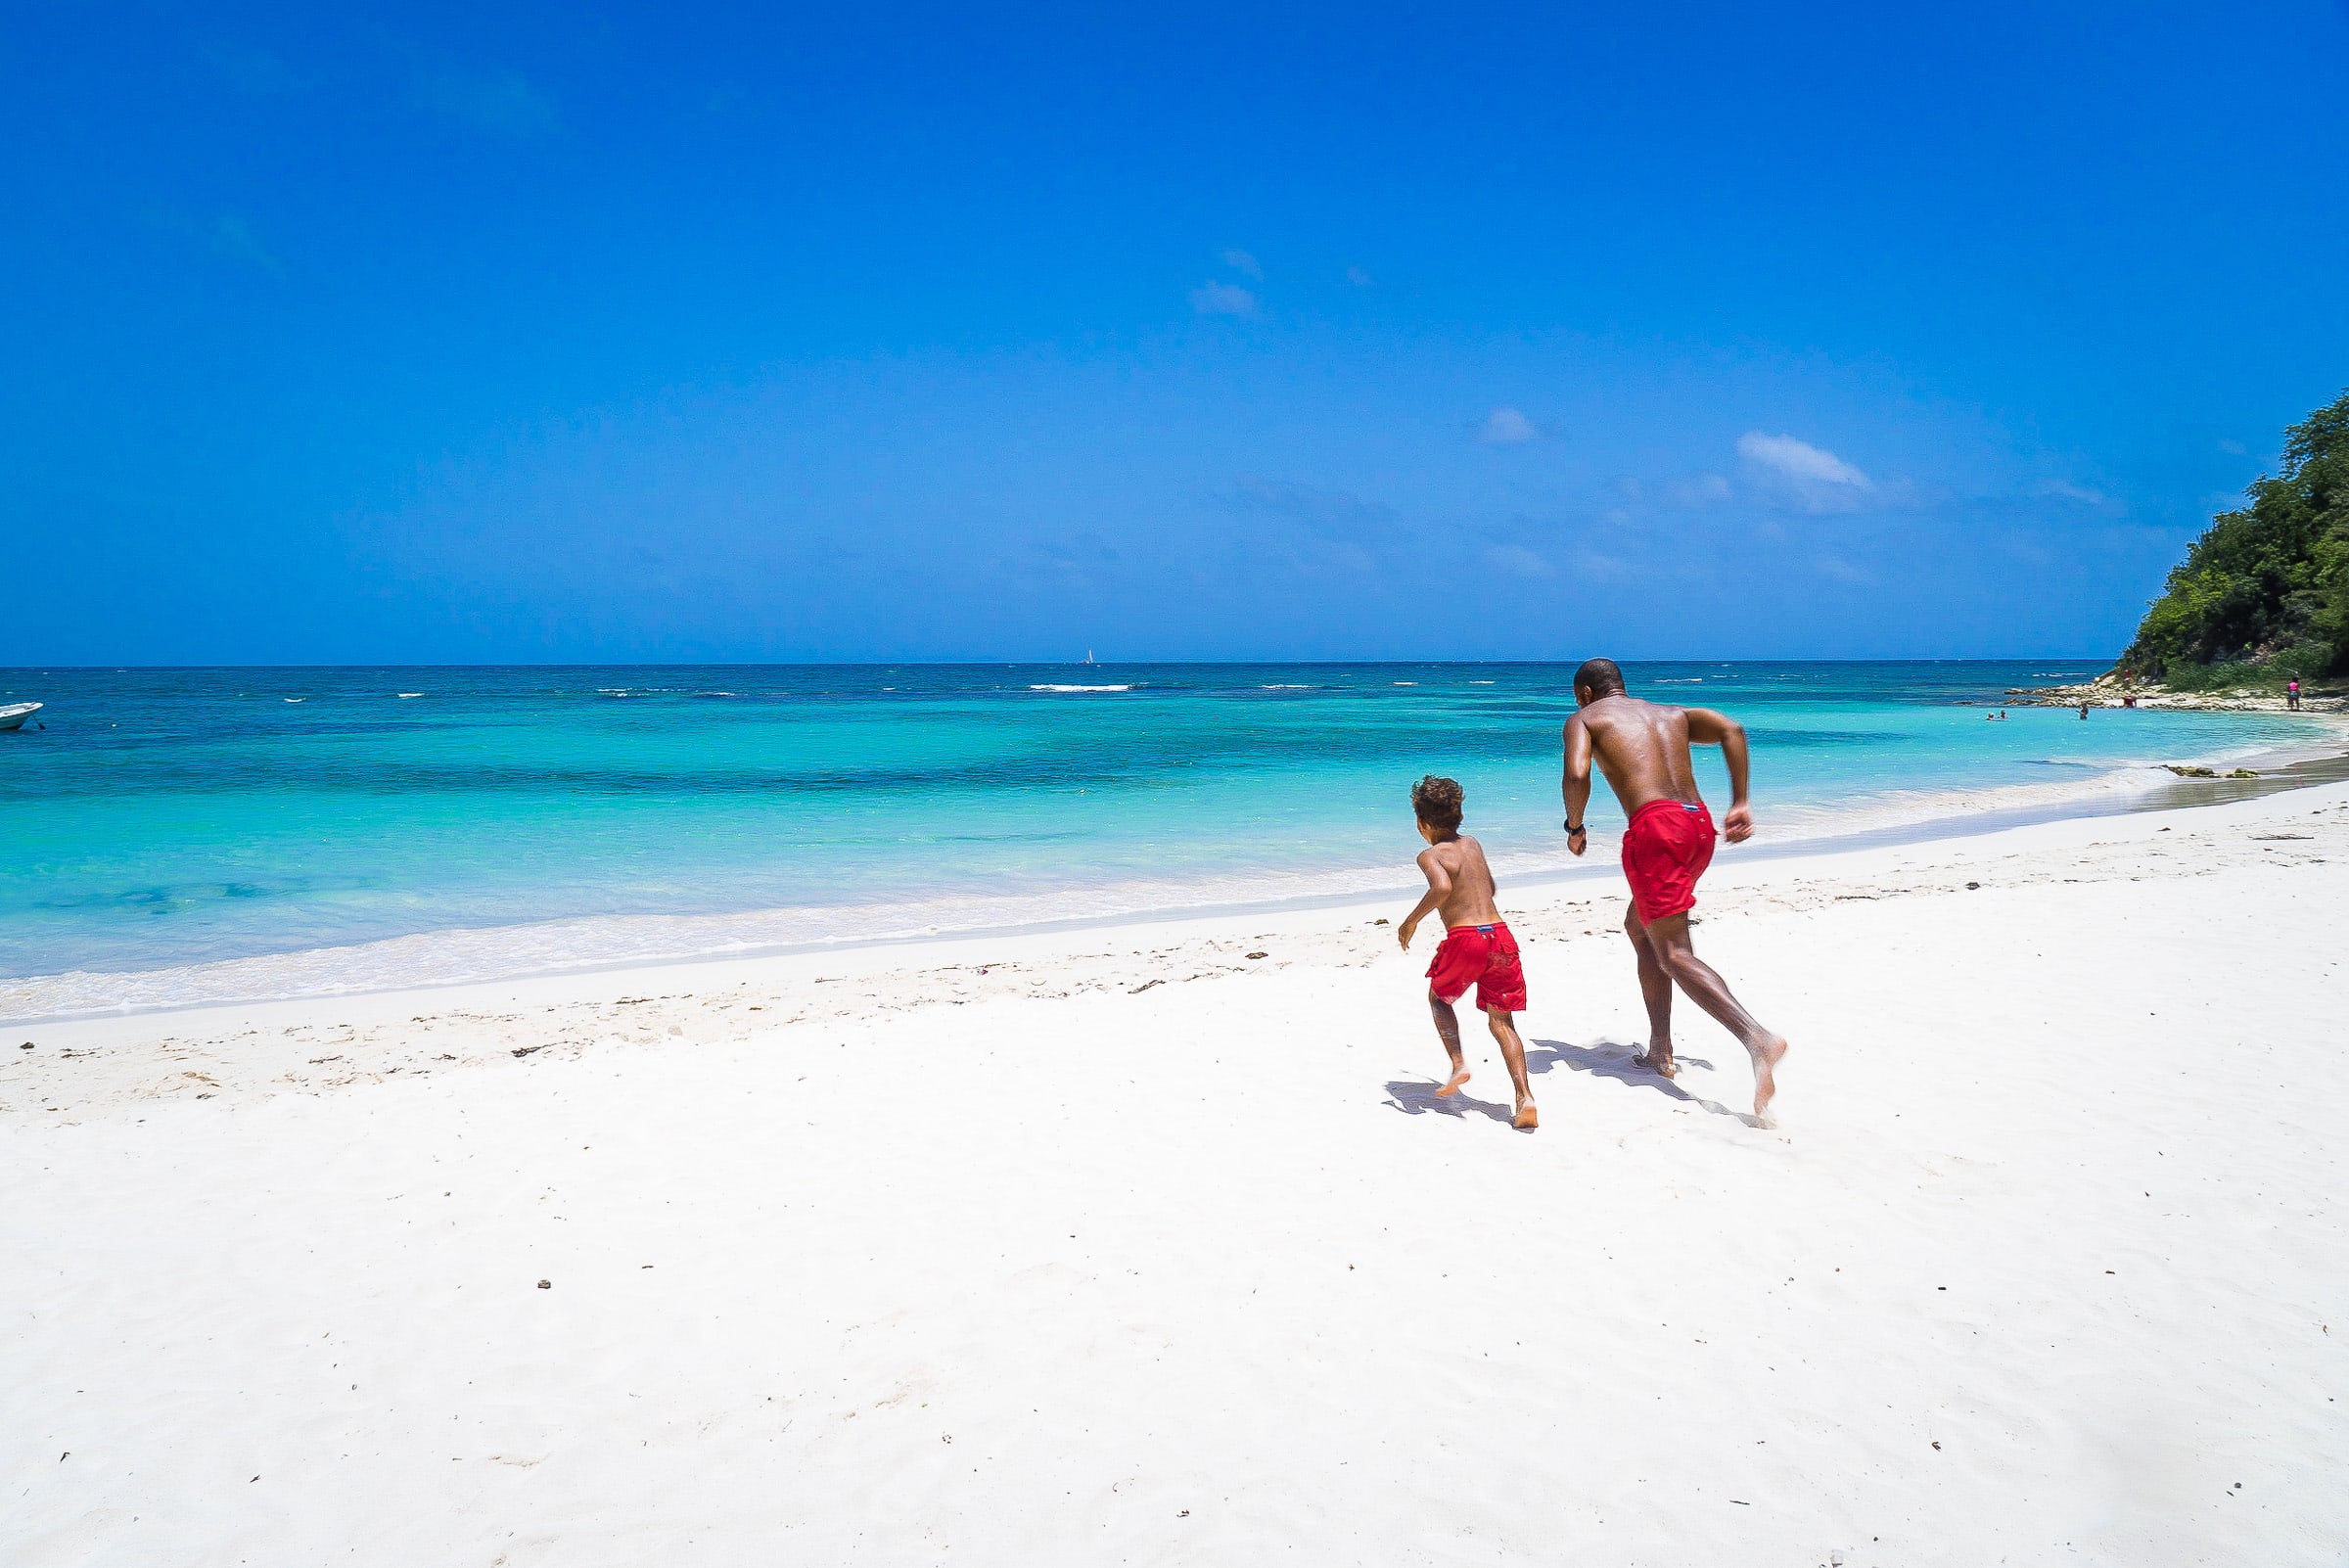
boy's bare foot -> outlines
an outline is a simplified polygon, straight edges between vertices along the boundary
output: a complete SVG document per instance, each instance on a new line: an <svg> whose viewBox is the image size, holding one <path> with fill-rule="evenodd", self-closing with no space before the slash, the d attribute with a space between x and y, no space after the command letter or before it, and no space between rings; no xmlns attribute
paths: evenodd
<svg viewBox="0 0 2349 1568"><path fill-rule="evenodd" d="M1470 1080L1471 1072L1463 1067L1454 1072L1451 1079L1435 1091L1438 1097L1449 1097L1454 1094Z"/></svg>
<svg viewBox="0 0 2349 1568"><path fill-rule="evenodd" d="M1537 1107L1530 1098L1518 1102L1512 1125L1515 1130L1535 1130L1539 1124Z"/></svg>
<svg viewBox="0 0 2349 1568"><path fill-rule="evenodd" d="M1748 1046L1755 1074L1754 1116L1765 1125L1771 1125L1767 1109L1775 1095L1774 1069L1788 1051L1788 1042L1781 1037L1773 1037L1758 1047Z"/></svg>
<svg viewBox="0 0 2349 1568"><path fill-rule="evenodd" d="M1667 1079L1677 1078L1677 1065L1670 1045L1659 1046L1651 1044L1646 1051L1634 1059L1634 1065L1650 1069Z"/></svg>

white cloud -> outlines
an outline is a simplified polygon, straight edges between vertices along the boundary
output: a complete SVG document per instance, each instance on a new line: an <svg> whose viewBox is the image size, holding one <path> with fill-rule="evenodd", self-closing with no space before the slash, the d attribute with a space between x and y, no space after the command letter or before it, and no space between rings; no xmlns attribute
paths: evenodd
<svg viewBox="0 0 2349 1568"><path fill-rule="evenodd" d="M1210 282L1190 292L1190 300L1197 312L1204 315L1218 314L1239 316L1254 315L1258 306L1257 296L1244 288L1216 281Z"/></svg>
<svg viewBox="0 0 2349 1568"><path fill-rule="evenodd" d="M1482 443L1494 445L1510 445L1526 443L1538 438L1542 433L1538 426L1519 410L1508 407L1495 407L1479 427L1477 438Z"/></svg>
<svg viewBox="0 0 2349 1568"><path fill-rule="evenodd" d="M215 254L254 265L276 277L284 277L285 269L276 256L272 254L243 219L233 215L222 215L212 220L207 231Z"/></svg>
<svg viewBox="0 0 2349 1568"><path fill-rule="evenodd" d="M1741 457L1797 481L1865 488L1872 484L1865 473L1827 451L1787 435L1771 436L1755 430L1740 437L1735 446Z"/></svg>
<svg viewBox="0 0 2349 1568"><path fill-rule="evenodd" d="M1345 491L1330 491L1254 475L1239 476L1229 499L1242 509L1270 511L1303 524L1314 531L1333 538L1355 539L1383 531L1396 521L1391 508Z"/></svg>
<svg viewBox="0 0 2349 1568"><path fill-rule="evenodd" d="M204 51L215 68L234 85L243 91L256 95L267 95L291 90L299 85L294 74L278 57L265 50L231 46L216 46Z"/></svg>
<svg viewBox="0 0 2349 1568"><path fill-rule="evenodd" d="M1489 564L1500 570L1526 576L1548 577L1555 576L1555 570L1548 562L1526 547L1514 544L1499 544L1488 547L1484 553Z"/></svg>
<svg viewBox="0 0 2349 1568"><path fill-rule="evenodd" d="M1357 287L1372 287L1374 281L1368 273L1359 267L1350 265L1346 270L1346 278L1349 283Z"/></svg>
<svg viewBox="0 0 2349 1568"><path fill-rule="evenodd" d="M287 269L243 217L225 213L204 220L163 209L149 208L142 214L146 220L161 228L180 233L207 246L214 254L258 268L275 277L284 278Z"/></svg>
<svg viewBox="0 0 2349 1568"><path fill-rule="evenodd" d="M2102 508L2111 504L2111 498L2099 490L2061 480L2048 480L2037 485L2037 494L2066 498L2092 507Z"/></svg>
<svg viewBox="0 0 2349 1568"><path fill-rule="evenodd" d="M1732 493L1729 482L1722 475L1706 473L1671 482L1666 487L1668 497L1677 505L1687 508L1703 508L1727 502Z"/></svg>
<svg viewBox="0 0 2349 1568"><path fill-rule="evenodd" d="M486 130L529 135L548 133L556 127L557 115L553 102L525 77L509 70L484 74L442 73L421 84L422 99L432 108Z"/></svg>
<svg viewBox="0 0 2349 1568"><path fill-rule="evenodd" d="M1243 250L1232 249L1221 252L1221 259L1227 265L1244 274L1261 281L1264 275L1258 259L1251 254Z"/></svg>
<svg viewBox="0 0 2349 1568"><path fill-rule="evenodd" d="M1765 494L1774 490L1777 503L1812 513L1852 512L1876 497L1874 483L1862 471L1831 452L1790 436L1751 431L1737 438L1736 451L1761 477Z"/></svg>

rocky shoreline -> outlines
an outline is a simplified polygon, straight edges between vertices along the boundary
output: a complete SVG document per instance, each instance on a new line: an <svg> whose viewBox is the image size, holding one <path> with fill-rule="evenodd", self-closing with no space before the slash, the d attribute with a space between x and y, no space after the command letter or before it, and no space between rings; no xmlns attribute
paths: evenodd
<svg viewBox="0 0 2349 1568"><path fill-rule="evenodd" d="M2286 699L2280 693L2261 692L2248 688L2200 692L2181 692L2153 682L2127 683L2108 673L2092 682L2070 685L2007 688L2008 706L2077 707L2084 703L2094 707L2124 708L2124 697L2135 696L2137 708L2214 712L2250 712L2280 713L2289 711ZM2349 713L2349 700L2336 692L2324 695L2304 694L2302 713Z"/></svg>

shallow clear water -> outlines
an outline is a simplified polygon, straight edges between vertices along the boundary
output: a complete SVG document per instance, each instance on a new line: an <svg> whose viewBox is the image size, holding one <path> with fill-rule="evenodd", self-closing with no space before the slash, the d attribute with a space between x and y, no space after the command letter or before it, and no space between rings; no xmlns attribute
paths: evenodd
<svg viewBox="0 0 2349 1568"><path fill-rule="evenodd" d="M1506 870L1558 864L1558 728L1571 710L1568 666L1177 665L0 671L0 701L41 700L46 728L0 736L0 977L159 969L448 932L442 949L401 945L399 964L438 977L507 972L576 951L631 955L1041 919L1402 882L1414 851L1407 788L1423 771L1451 772L1468 786L1469 821ZM2015 709L2003 724L1962 703L2094 671L2093 664L2022 663L1647 665L1629 672L1642 695L1725 708L1750 726L1764 840L2127 788L2150 762L2222 757L2325 736L2320 721L2270 715ZM522 930L547 922L617 922L633 937L550 944ZM1699 763L1709 796L1727 797L1716 752ZM1601 789L1594 824L1617 819Z"/></svg>

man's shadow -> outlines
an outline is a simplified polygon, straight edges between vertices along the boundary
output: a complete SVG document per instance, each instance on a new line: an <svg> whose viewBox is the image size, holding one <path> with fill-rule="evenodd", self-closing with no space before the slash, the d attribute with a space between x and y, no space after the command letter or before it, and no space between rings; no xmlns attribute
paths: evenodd
<svg viewBox="0 0 2349 1568"><path fill-rule="evenodd" d="M1678 1083L1637 1062L1642 1047L1602 1038L1590 1045L1579 1046L1548 1039L1535 1039L1528 1044L1528 1076L1560 1065L1589 1076L1658 1092L1676 1101L1693 1105L1715 1115L1729 1117L1757 1129L1764 1125L1753 1116L1689 1092ZM1715 1063L1679 1052L1675 1057L1681 1069L1697 1068L1713 1072Z"/></svg>
<svg viewBox="0 0 2349 1568"><path fill-rule="evenodd" d="M1664 1094L1669 1098L1757 1127L1763 1125L1753 1117L1693 1094L1650 1068L1637 1064L1640 1047L1604 1039L1585 1047L1547 1039L1534 1039L1527 1048L1528 1079L1541 1077L1561 1065L1573 1071ZM1406 1115L1440 1114L1459 1118L1474 1113L1509 1126L1514 1107L1478 1099L1464 1089L1449 1097L1438 1097L1439 1080L1391 1081L1385 1084L1391 1107ZM1676 1057L1681 1066L1714 1070L1711 1061L1682 1054Z"/></svg>

